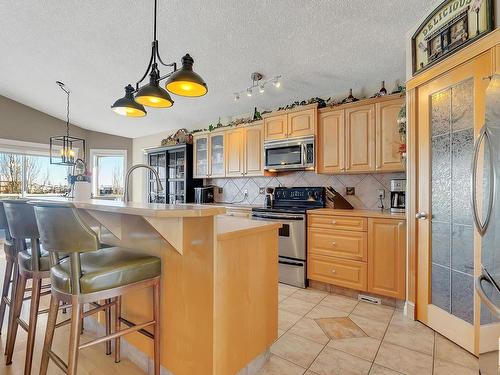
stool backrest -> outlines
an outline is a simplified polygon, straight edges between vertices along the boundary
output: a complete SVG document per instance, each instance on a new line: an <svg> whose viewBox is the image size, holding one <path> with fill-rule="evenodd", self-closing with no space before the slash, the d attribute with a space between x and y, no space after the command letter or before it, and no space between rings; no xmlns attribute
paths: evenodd
<svg viewBox="0 0 500 375"><path fill-rule="evenodd" d="M7 221L11 236L16 240L37 239L39 238L39 234L33 206L29 205L26 199L17 199L13 200L4 200L3 204Z"/></svg>
<svg viewBox="0 0 500 375"><path fill-rule="evenodd" d="M12 239L8 225L3 204L2 200L1 202L0 200L0 230L4 230L5 232L6 239L7 241L11 241Z"/></svg>
<svg viewBox="0 0 500 375"><path fill-rule="evenodd" d="M50 252L73 253L80 253L84 252L95 251L100 248L100 243L97 234L82 220L73 204L69 203L57 203L38 201L33 201L29 203L34 209L40 233L40 237L43 248Z"/></svg>

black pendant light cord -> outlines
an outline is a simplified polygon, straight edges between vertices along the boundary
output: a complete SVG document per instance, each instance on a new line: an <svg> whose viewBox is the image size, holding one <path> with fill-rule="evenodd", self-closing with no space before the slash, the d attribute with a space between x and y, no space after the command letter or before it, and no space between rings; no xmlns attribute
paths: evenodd
<svg viewBox="0 0 500 375"><path fill-rule="evenodd" d="M67 89L66 88L64 83L60 81L57 81L58 86L66 93L67 97L67 111L66 130L66 134L69 138L69 134L70 114L70 91Z"/></svg>
<svg viewBox="0 0 500 375"><path fill-rule="evenodd" d="M146 70L143 76L136 83L135 88L135 92L139 91L139 86L142 81L153 71L157 75L156 80L160 81L172 75L177 69L177 63L175 62L168 64L163 62L159 53L158 43L157 36L157 0L154 0L154 14L153 31L153 35L152 50L150 59ZM173 67L173 71L163 76L159 77L159 72L157 68L157 59L164 66L169 67Z"/></svg>

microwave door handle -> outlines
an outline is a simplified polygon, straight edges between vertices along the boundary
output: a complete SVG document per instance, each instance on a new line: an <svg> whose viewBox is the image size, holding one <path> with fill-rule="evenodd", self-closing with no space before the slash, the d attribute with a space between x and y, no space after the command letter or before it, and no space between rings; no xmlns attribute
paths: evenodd
<svg viewBox="0 0 500 375"><path fill-rule="evenodd" d="M491 140L486 128L486 126L482 126L479 136L475 143L472 164L471 189L471 199L474 222L477 230L482 237L485 234L490 222L493 205L495 190L495 173L493 155L493 151L491 147ZM477 201L477 190L476 186L477 178L477 171L478 157L481 144L484 139L485 141L485 149L488 148L489 152L489 180L488 205L484 222L482 222L478 212Z"/></svg>
<svg viewBox="0 0 500 375"><path fill-rule="evenodd" d="M301 151L302 157L302 165L305 166L306 166L307 162L307 144L302 142L301 147L302 153Z"/></svg>

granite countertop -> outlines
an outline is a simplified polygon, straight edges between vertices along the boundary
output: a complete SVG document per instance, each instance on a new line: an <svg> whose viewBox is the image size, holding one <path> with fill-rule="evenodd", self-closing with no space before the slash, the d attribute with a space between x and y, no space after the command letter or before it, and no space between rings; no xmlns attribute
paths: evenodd
<svg viewBox="0 0 500 375"><path fill-rule="evenodd" d="M308 211L309 214L322 215L330 215L343 216L360 217L383 218L387 218L405 220L406 218L406 213L394 213L387 210L382 211L380 210L354 209L342 209L322 208Z"/></svg>

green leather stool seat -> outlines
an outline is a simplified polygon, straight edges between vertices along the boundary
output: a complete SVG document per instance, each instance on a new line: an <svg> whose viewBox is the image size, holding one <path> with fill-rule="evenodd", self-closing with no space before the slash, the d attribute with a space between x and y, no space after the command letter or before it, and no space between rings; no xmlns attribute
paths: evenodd
<svg viewBox="0 0 500 375"><path fill-rule="evenodd" d="M31 249L27 249L18 253L18 259L19 267L24 270L28 271L32 270L31 262L32 264L32 258ZM39 262L40 267L39 271L50 271L50 259L49 255L47 251L41 250L40 264Z"/></svg>
<svg viewBox="0 0 500 375"><path fill-rule="evenodd" d="M156 257L138 253L122 247L111 247L92 252L81 253L80 256L82 275L80 279L80 283L81 293L86 294L114 288L142 281L160 276L161 272L161 260ZM70 259L65 259L51 269L51 284L53 288L62 292L71 293L71 281Z"/></svg>

